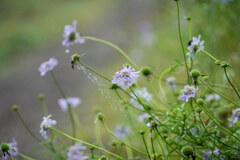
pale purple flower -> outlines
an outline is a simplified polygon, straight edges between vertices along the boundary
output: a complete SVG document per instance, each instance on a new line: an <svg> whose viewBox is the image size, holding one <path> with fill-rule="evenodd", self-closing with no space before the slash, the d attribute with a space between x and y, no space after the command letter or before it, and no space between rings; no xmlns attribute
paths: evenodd
<svg viewBox="0 0 240 160"><path fill-rule="evenodd" d="M220 157L220 159L224 159L227 158L223 155L221 155L221 153L222 151L217 148L216 147L213 151L209 150L207 151L203 151L203 160L214 160L216 158Z"/></svg>
<svg viewBox="0 0 240 160"><path fill-rule="evenodd" d="M172 90L176 90L176 78L172 76L170 78L169 76L166 80L167 83L171 85Z"/></svg>
<svg viewBox="0 0 240 160"><path fill-rule="evenodd" d="M81 39L80 35L77 31L77 22L75 19L72 24L73 25L67 25L64 27L64 31L62 44L66 49L66 53L70 52L69 51L69 47L75 44L79 43L83 43L86 41L83 39Z"/></svg>
<svg viewBox="0 0 240 160"><path fill-rule="evenodd" d="M188 102L190 98L194 98L196 94L197 89L193 86L186 85L183 90L183 92L182 90L183 94L180 98L179 96L179 100L183 100L186 104Z"/></svg>
<svg viewBox="0 0 240 160"><path fill-rule="evenodd" d="M119 138L121 139L125 139L127 135L129 135L131 132L131 130L129 126L122 126L118 125L114 131L115 135Z"/></svg>
<svg viewBox="0 0 240 160"><path fill-rule="evenodd" d="M118 84L122 89L127 89L127 88L132 86L132 85L138 81L139 75L139 71L135 71L135 69L130 66L123 65L123 68L121 70L117 71L113 77L112 83L114 84Z"/></svg>
<svg viewBox="0 0 240 160"><path fill-rule="evenodd" d="M138 116L138 121L142 122L146 122L147 121L149 117L151 117L148 113L144 113Z"/></svg>
<svg viewBox="0 0 240 160"><path fill-rule="evenodd" d="M19 151L17 146L17 142L16 142L15 138L13 138L11 143L8 143L8 144L10 148L9 152L8 150L9 154L13 157L16 157L18 155ZM11 159L8 154L4 153L3 155L3 159L6 160L11 160Z"/></svg>
<svg viewBox="0 0 240 160"><path fill-rule="evenodd" d="M130 99L130 103L134 105L132 106L136 106L135 107L140 109L143 110L144 108L140 102L138 101L137 97L141 100L143 101L141 102L147 102L147 103L151 102L151 101L153 97L153 95L149 93L146 87L141 88L143 89L137 89L133 92L136 94L131 93L131 96L134 97Z"/></svg>
<svg viewBox="0 0 240 160"><path fill-rule="evenodd" d="M43 117L43 121L41 123L40 128L40 132L42 136L44 139L48 139L47 132L48 128L52 126L52 125L56 125L57 123L57 121L56 120L52 120L51 117L53 115L48 115L47 117Z"/></svg>
<svg viewBox="0 0 240 160"><path fill-rule="evenodd" d="M217 94L210 94L206 95L206 101L209 102L214 100L218 100L217 101L221 99L221 97Z"/></svg>
<svg viewBox="0 0 240 160"><path fill-rule="evenodd" d="M237 123L238 119L240 119L240 108L236 108L238 109L234 109L232 112L232 117L228 119L230 121L230 125L229 125L231 128L234 123Z"/></svg>
<svg viewBox="0 0 240 160"><path fill-rule="evenodd" d="M60 107L63 111L67 111L68 107L68 105L72 107L72 108L76 108L80 103L81 105L81 99L77 97L69 97L66 99L62 98L58 100L58 103Z"/></svg>
<svg viewBox="0 0 240 160"><path fill-rule="evenodd" d="M77 143L69 148L69 152L67 153L68 159L69 160L85 160L89 158L88 156L84 156L84 153L82 151L86 150L88 148L85 146L81 144L83 143Z"/></svg>
<svg viewBox="0 0 240 160"><path fill-rule="evenodd" d="M46 73L54 69L58 64L58 60L55 58L53 57L51 58L47 61L42 63L38 69L40 73L41 76L45 76Z"/></svg>
<svg viewBox="0 0 240 160"><path fill-rule="evenodd" d="M197 36L199 37L193 37L191 41L190 40L188 48L189 52L185 55L187 55L191 58L193 58L191 59L195 58L196 51L197 52L198 52L202 50L204 50L204 43L203 39L201 42L200 38L201 40L201 35Z"/></svg>

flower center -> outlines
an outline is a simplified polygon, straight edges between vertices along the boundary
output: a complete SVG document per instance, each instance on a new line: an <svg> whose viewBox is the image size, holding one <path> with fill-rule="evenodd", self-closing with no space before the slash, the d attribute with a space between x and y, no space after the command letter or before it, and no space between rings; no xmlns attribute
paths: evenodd
<svg viewBox="0 0 240 160"><path fill-rule="evenodd" d="M76 39L76 35L73 31L73 33L71 33L69 37L69 41L74 41Z"/></svg>

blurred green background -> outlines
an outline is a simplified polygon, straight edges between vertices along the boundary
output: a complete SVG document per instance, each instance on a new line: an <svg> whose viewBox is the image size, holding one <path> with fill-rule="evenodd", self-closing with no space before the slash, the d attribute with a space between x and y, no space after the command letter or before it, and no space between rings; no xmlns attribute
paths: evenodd
<svg viewBox="0 0 240 160"><path fill-rule="evenodd" d="M37 148L33 148L36 144L22 127L15 115L10 109L11 105L16 104L22 106L20 111L34 132L38 135L42 115L41 106L36 97L40 93L46 94L48 107L54 119L58 120L59 128L67 131L71 128L65 128L69 123L67 113L62 113L57 104L57 99L60 97L49 76L40 77L37 69L42 62L53 56L59 59L60 63L55 72L68 96L80 96L83 102L77 110L82 124L79 131L79 136L94 141L94 133L90 132L95 128L93 123L95 119L93 111L100 110L106 114L110 126L113 130L116 124L124 123L126 118L124 112L119 112L121 107L113 99L114 95L106 89L110 86L101 80L101 87L97 84L92 84L87 75L77 70L73 71L70 66L70 54L64 53L64 49L61 45L63 29L66 24L71 24L73 20L77 20L80 34L86 36L95 36L113 42L125 51L141 66L147 65L153 68L154 72L158 74L171 65L176 64L176 60L183 61L177 29L177 13L175 0L68 0L40 0L29 0L13 1L1 0L0 5L0 76L0 114L1 120L0 141L9 141L13 136L17 139L22 151L34 156ZM200 1L194 0L180 0L181 22L183 39L186 47L189 40L188 24L184 17L191 16L192 36L202 35L206 50L220 59L231 63L231 75L235 83L239 87L239 76L240 29L240 1L236 0L228 3L223 3L216 0L204 0ZM106 46L88 41L84 44L71 48L71 53L78 53L87 52L85 62L110 78L127 61L115 51ZM205 72L202 74L211 74L214 63L203 54L197 52L196 67ZM173 74L180 76L176 79L185 80L181 69ZM106 134L102 134L107 140L112 139ZM220 78L217 80L220 84L224 79ZM104 89L103 96L98 90Z"/></svg>

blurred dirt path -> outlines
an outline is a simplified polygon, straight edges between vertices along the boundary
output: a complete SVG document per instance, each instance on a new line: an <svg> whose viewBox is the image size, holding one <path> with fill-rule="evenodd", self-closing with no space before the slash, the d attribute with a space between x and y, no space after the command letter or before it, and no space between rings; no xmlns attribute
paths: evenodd
<svg viewBox="0 0 240 160"><path fill-rule="evenodd" d="M37 149L32 146L36 146L35 142L24 129L16 117L15 113L9 109L14 103L22 106L20 111L30 127L31 127L36 135L40 136L39 131L39 126L43 115L40 103L35 97L40 93L45 93L47 97L47 104L49 107L50 113L54 113L53 118L59 119L67 114L61 112L61 111L57 105L57 101L59 95L48 74L44 77L40 77L38 70L39 65L51 57L58 58L60 63L55 70L56 75L68 96L80 96L83 100L83 107L89 101L92 87L90 85L87 78L72 70L70 66L70 54L65 54L64 49L61 45L61 39L58 40L60 41L27 54L23 57L13 58L12 63L7 67L5 72L1 75L0 80L0 143L3 141L9 141L12 137L16 138L23 153L31 153L30 148ZM149 19L154 12L155 5L153 1L149 0L132 0L128 1L119 1L117 5L110 10L108 15L102 19L98 20L95 24L88 26L82 30L79 27L80 34L94 36L110 41L125 49L126 50L128 43L131 39L128 28L134 28L141 21ZM88 55L84 57L84 61L94 67L101 71L110 65L106 63L110 60L117 61L121 57L108 47L87 41L87 43L78 47L73 49L73 51L82 52L86 52ZM68 120L68 117L63 118ZM68 21L71 23L72 19ZM84 112L80 114L84 115Z"/></svg>

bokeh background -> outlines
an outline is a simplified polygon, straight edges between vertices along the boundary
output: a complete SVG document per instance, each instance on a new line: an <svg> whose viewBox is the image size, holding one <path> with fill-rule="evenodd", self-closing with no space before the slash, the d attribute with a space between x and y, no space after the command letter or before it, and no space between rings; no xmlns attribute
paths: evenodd
<svg viewBox="0 0 240 160"><path fill-rule="evenodd" d="M71 24L73 20L78 20L78 30L81 35L98 37L112 42L124 50L141 66L150 66L157 75L178 60L183 61L177 29L177 13L175 1L171 0L71 0L33 0L11 0L0 0L0 113L0 142L9 142L14 136L19 143L20 151L38 158L40 148L22 126L14 112L10 109L13 104L21 105L20 111L27 123L36 135L40 137L39 127L43 114L40 101L36 98L39 93L44 93L49 111L58 122L58 128L69 133L71 128L68 114L60 110L57 101L60 97L49 75L43 77L39 76L38 68L41 63L52 57L57 58L60 63L54 70L57 78L68 96L76 96L82 98L82 104L76 109L81 123L78 127L78 136L92 142L95 141L94 127L95 111L101 111L106 115L109 126L113 129L116 124L124 124L126 117L124 111L115 99L115 95L107 89L111 86L99 78L99 83L92 83L88 75L78 70L71 70L70 58L71 54L66 54L64 49L61 45L63 29L66 24ZM240 30L240 1L214 0L180 0L182 32L184 42L186 47L189 40L188 24L184 17L191 16L192 35L196 36L200 34L205 42L205 48L215 56L231 63L231 74L235 84L239 86ZM127 61L114 50L108 47L94 42L86 41L86 43L71 48L71 53L86 53L83 61L110 78ZM204 70L204 74L211 74L213 67L212 61L203 54L197 53L196 68ZM179 69L174 74L184 81L183 69ZM107 144L110 137L103 131L102 135ZM222 83L223 79L219 74L218 82Z"/></svg>

